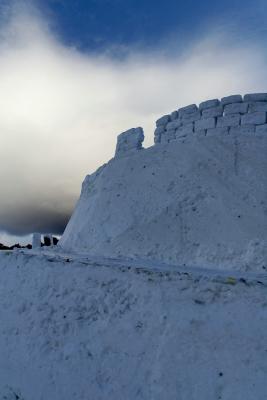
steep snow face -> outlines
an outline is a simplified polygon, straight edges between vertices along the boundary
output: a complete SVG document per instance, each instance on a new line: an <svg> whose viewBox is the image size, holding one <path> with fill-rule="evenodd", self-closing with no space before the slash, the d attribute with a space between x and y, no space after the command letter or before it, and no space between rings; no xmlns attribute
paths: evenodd
<svg viewBox="0 0 267 400"><path fill-rule="evenodd" d="M267 222L267 187L266 183L267 165L267 135L233 134L229 135L193 135L165 144L156 145L145 150L131 151L129 156L116 157L92 175L85 178L79 202L60 242L61 249L114 257L118 256L160 260L169 263L183 265L227 267L242 269L261 269L266 264Z"/></svg>
<svg viewBox="0 0 267 400"><path fill-rule="evenodd" d="M188 400L234 400L266 400L267 346L267 319L266 280L257 279L254 283L248 279L237 281L229 278L221 282L187 273L155 271L123 267L108 268L104 265L75 261L70 257L36 256L29 254L0 254L0 398L8 400L142 400L171 400L175 399Z"/></svg>

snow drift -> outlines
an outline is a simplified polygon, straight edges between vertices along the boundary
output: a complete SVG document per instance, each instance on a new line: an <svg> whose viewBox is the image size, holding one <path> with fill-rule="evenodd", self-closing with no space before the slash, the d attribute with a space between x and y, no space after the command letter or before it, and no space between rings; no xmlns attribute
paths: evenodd
<svg viewBox="0 0 267 400"><path fill-rule="evenodd" d="M198 108L194 105L186 107L160 119L157 123L155 138L156 145L146 149L142 149L143 134L141 128L133 129L119 136L115 157L93 174L85 178L78 204L60 242L61 249L114 257L130 257L163 261L171 264L247 269L261 269L266 264L267 252L267 187L266 183L267 165L267 143L266 124L267 97L261 94L255 95L237 96L204 102Z"/></svg>

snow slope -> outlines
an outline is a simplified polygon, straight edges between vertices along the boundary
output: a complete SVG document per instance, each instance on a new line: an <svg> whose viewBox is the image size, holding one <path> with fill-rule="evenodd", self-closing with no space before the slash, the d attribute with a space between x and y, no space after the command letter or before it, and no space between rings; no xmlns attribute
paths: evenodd
<svg viewBox="0 0 267 400"><path fill-rule="evenodd" d="M131 257L162 261L178 265L205 265L211 268L227 268L261 270L267 259L267 187L266 183L267 163L267 135L232 135L201 136L191 135L183 139L137 151L113 159L93 174L85 178L79 202L60 242L60 246L64 249L109 257Z"/></svg>
<svg viewBox="0 0 267 400"><path fill-rule="evenodd" d="M11 400L134 400L139 399L152 400L220 400L266 400L267 392L267 276L245 273L236 274L235 279L226 272L192 270L188 268L187 272L167 267L154 269L141 263L139 267L132 265L130 261L112 260L108 262L67 254L26 251L0 254L0 399Z"/></svg>

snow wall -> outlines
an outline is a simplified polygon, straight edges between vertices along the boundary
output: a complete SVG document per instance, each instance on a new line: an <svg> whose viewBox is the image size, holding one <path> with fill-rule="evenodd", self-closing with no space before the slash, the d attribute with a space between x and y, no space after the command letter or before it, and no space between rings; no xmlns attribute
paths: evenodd
<svg viewBox="0 0 267 400"><path fill-rule="evenodd" d="M86 177L83 183L81 195L74 212L59 244L64 250L81 252L110 257L127 257L156 260L171 264L246 269L261 269L266 264L267 220L267 186L266 182L267 166L267 93L238 95L205 101L198 106L189 105L162 117L156 122L155 145L146 149L141 148L144 137L142 128L134 128L118 136L115 157L93 174Z"/></svg>

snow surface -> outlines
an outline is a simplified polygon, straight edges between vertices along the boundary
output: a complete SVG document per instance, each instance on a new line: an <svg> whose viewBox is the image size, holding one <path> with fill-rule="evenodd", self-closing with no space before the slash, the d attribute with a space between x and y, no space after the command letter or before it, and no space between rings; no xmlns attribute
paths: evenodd
<svg viewBox="0 0 267 400"><path fill-rule="evenodd" d="M0 400L230 400L267 400L267 188L266 182L267 164L267 124L260 126L261 133L256 135L258 126L243 125L241 130L232 129L222 107L218 110L218 99L201 103L199 111L194 104L157 120L156 145L142 150L143 131L139 127L119 135L116 157L85 179L80 199L63 236L57 247L0 252ZM197 134L188 126L174 128L178 117L202 129ZM246 101L266 101L267 95L256 94L246 97ZM240 101L240 95L222 99L221 106ZM218 111L226 126L213 128ZM255 114L245 118L258 118Z"/></svg>
<svg viewBox="0 0 267 400"><path fill-rule="evenodd" d="M261 270L266 263L267 255L267 187L266 183L267 165L267 136L241 135L196 136L192 135L182 140L154 146L144 150L135 151L124 157L115 158L85 179L80 199L60 243L62 249L109 257L127 257L163 261L169 264L196 266L204 265L211 268L225 268L249 270Z"/></svg>
<svg viewBox="0 0 267 400"><path fill-rule="evenodd" d="M4 252L0 253L0 399L11 400L131 400L140 399L218 400L266 400L267 394L267 277L266 272L260 274L243 272L216 271L194 268L181 269L172 266L147 264L131 260L100 259L62 253L52 250Z"/></svg>

